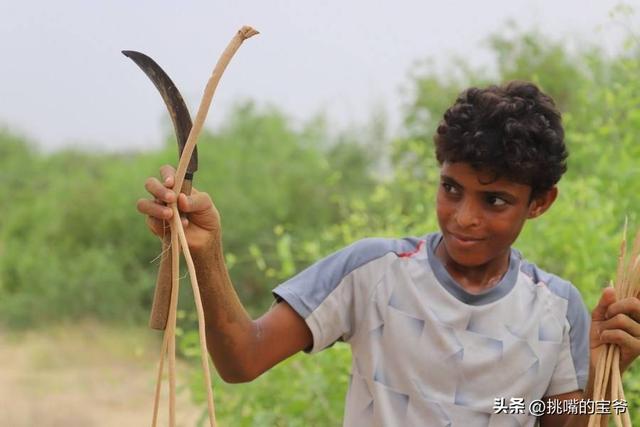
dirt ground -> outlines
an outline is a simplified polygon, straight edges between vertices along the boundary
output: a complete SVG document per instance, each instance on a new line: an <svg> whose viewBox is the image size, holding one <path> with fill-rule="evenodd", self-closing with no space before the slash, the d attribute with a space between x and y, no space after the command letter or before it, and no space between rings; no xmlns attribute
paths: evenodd
<svg viewBox="0 0 640 427"><path fill-rule="evenodd" d="M148 329L124 330L84 323L80 325L60 326L43 330L15 333L0 330L0 427L107 427L150 426L157 366L160 350L160 335ZM177 426L194 427L206 408L195 406L190 400L185 382L189 376L187 366L178 364ZM158 426L166 426L168 417L167 382L165 378Z"/></svg>

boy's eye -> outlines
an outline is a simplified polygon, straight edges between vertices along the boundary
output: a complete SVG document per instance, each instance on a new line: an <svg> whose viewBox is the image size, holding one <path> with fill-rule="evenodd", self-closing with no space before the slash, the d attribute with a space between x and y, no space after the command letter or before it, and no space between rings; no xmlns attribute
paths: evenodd
<svg viewBox="0 0 640 427"><path fill-rule="evenodd" d="M491 196L487 197L487 203L491 205L497 207L506 205L507 203L505 200L499 197L495 196Z"/></svg>
<svg viewBox="0 0 640 427"><path fill-rule="evenodd" d="M446 193L455 194L459 193L458 192L457 188L456 188L452 185L448 183L445 182L441 184L443 188Z"/></svg>

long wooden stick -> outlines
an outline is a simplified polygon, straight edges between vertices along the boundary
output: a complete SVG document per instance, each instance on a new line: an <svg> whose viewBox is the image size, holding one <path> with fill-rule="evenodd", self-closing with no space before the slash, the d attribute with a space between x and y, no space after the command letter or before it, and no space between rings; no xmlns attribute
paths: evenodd
<svg viewBox="0 0 640 427"><path fill-rule="evenodd" d="M216 423L215 418L215 409L212 391L211 376L209 365L209 359L206 344L206 333L204 321L204 314L194 264L188 246L185 234L183 230L179 229L179 233L180 242L182 246L190 277L197 313L201 355L201 363L205 378L205 387L207 391L207 400L209 416L211 427L215 427ZM177 221L180 222L179 218Z"/></svg>
<svg viewBox="0 0 640 427"><path fill-rule="evenodd" d="M612 369L610 401L613 402L619 399L621 379L619 363L619 358L620 354L619 347L616 346L614 349L614 353ZM612 417L617 427L623 427L622 421L620 415L614 411L610 411L612 412Z"/></svg>
<svg viewBox="0 0 640 427"><path fill-rule="evenodd" d="M241 28L230 42L218 61L207 84L192 128L182 153L175 177L174 189L179 189L181 188L189 161L197 140L204 124L216 88L223 73L233 56L244 40L245 40L259 33L248 25Z"/></svg>
<svg viewBox="0 0 640 427"><path fill-rule="evenodd" d="M175 417L176 377L175 372L176 368L175 349L175 335L177 316L177 310L179 290L179 255L180 247L177 237L178 231L175 226L171 226L172 248L172 286L170 310L167 330L169 331L168 348L169 372L169 426L175 427Z"/></svg>
<svg viewBox="0 0 640 427"><path fill-rule="evenodd" d="M167 341L169 336L166 332L166 325L165 327L165 332L163 336L163 340L161 350L158 367L154 397L154 401L152 422L151 426L154 427L157 425L157 420L159 401L162 379L164 361L167 351L168 346Z"/></svg>
<svg viewBox="0 0 640 427"><path fill-rule="evenodd" d="M623 426L631 426L631 419L629 414L629 410L627 410L622 413ZM619 384L619 390L620 398L625 401L626 401L626 399L623 388L622 381L620 381Z"/></svg>
<svg viewBox="0 0 640 427"><path fill-rule="evenodd" d="M173 212L173 219L171 229L172 251L172 283L171 302L168 322L163 339L156 390L152 427L156 427L157 419L157 413L164 355L168 351L169 364L170 402L169 409L170 427L175 427L175 336L179 279L179 252L182 247L187 264L192 285L198 319L202 367L205 374L205 384L207 391L209 419L211 427L216 427L215 412L212 391L205 332L204 315L194 265L189 250L184 229L181 222L176 202L169 205ZM233 56L244 40L259 33L252 28L244 25L236 34L230 42L218 61L208 81L192 128L182 153L174 181L174 189L181 189L188 163L202 129L217 86L222 75Z"/></svg>

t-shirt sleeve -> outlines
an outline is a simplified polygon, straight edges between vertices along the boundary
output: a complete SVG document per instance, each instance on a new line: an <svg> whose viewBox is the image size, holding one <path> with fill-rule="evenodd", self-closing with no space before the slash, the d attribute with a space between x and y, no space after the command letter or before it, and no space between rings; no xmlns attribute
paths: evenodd
<svg viewBox="0 0 640 427"><path fill-rule="evenodd" d="M590 316L579 292L574 286L570 285L568 296L568 302L565 327L559 358L545 396L551 396L586 388L589 371L589 358L590 352L589 343Z"/></svg>
<svg viewBox="0 0 640 427"><path fill-rule="evenodd" d="M361 240L324 258L278 286L272 291L276 299L286 301L305 321L311 331L313 338L313 347L304 351L315 353L332 345L338 340L348 341L355 332L358 319L362 317L369 298L384 271L384 266L397 257L393 254L411 250L414 244L408 239L392 239L370 238Z"/></svg>

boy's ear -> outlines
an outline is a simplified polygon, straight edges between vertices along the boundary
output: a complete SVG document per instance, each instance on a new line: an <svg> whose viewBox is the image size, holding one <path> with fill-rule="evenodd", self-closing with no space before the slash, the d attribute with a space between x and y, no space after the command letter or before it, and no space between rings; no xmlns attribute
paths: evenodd
<svg viewBox="0 0 640 427"><path fill-rule="evenodd" d="M532 219L537 217L541 215L548 210L556 199L558 194L557 186L553 186L551 189L541 194L536 197L530 202L528 215L527 218Z"/></svg>

